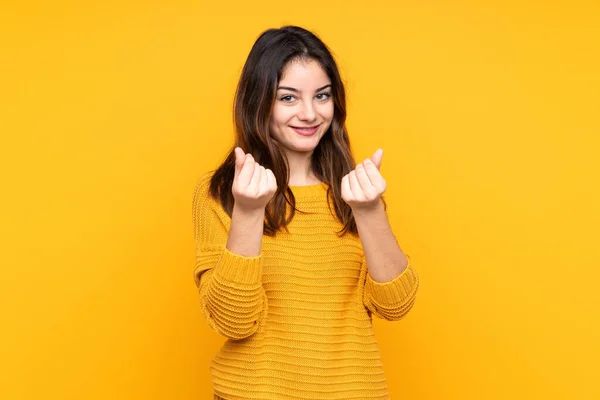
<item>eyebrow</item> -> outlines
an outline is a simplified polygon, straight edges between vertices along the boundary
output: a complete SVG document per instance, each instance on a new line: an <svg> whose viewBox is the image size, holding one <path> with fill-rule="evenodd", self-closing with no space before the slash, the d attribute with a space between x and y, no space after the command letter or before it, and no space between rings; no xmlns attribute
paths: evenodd
<svg viewBox="0 0 600 400"><path fill-rule="evenodd" d="M276 89L278 90L287 90L299 93L301 91L297 89L290 87L281 86ZM332 84L328 84L324 86L317 89L316 92L318 92L332 86Z"/></svg>

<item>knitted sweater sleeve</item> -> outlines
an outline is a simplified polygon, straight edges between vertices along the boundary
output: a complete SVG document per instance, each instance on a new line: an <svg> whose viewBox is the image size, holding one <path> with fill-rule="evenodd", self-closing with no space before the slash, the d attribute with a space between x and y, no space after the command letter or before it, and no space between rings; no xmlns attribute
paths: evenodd
<svg viewBox="0 0 600 400"><path fill-rule="evenodd" d="M226 248L230 223L229 217L216 200L209 196L210 175L207 174L197 181L193 196L193 214L194 236L196 245L194 275L194 280L199 292L202 312L210 327L216 332L230 339L237 340L247 338L257 331L267 312L267 298L262 285L262 254L255 257L247 257L235 254Z"/></svg>
<svg viewBox="0 0 600 400"><path fill-rule="evenodd" d="M367 271L363 295L363 302L366 308L373 314L380 318L392 321L401 320L410 310L414 304L419 285L419 275L413 266L409 256L407 254L408 266L399 276L388 282L377 282L372 279ZM363 259L363 268L367 269L366 260Z"/></svg>

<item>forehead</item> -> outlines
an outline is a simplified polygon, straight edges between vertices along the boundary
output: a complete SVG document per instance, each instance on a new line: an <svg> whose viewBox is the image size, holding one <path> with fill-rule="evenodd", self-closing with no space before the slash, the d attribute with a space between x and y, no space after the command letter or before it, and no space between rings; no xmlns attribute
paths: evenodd
<svg viewBox="0 0 600 400"><path fill-rule="evenodd" d="M293 60L287 63L282 71L282 75L279 84L287 86L291 86L299 89L303 87L307 88L316 87L321 87L331 83L331 81L326 73L317 61L311 60L301 60Z"/></svg>

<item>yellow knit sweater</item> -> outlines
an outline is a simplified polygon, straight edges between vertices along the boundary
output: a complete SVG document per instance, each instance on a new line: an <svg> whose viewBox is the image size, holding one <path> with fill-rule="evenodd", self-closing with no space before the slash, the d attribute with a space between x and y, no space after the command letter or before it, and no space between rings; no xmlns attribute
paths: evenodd
<svg viewBox="0 0 600 400"><path fill-rule="evenodd" d="M195 282L199 290L201 309L211 328L228 339L213 360L210 367L215 397L230 400L359 400L389 398L383 367L372 324L372 315L389 320L398 320L404 317L413 305L419 284L418 276L409 259L409 266L402 274L390 282L380 283L373 281L368 273L361 242L358 236L350 234L340 238L336 234L343 226L329 211L325 184L292 188L298 209L309 213L297 213L288 227L290 232L278 232L275 237L263 236L261 255L254 257L246 257L234 254L225 248L231 220L218 203L208 195L210 173L197 181L193 199L193 218L196 243Z"/></svg>

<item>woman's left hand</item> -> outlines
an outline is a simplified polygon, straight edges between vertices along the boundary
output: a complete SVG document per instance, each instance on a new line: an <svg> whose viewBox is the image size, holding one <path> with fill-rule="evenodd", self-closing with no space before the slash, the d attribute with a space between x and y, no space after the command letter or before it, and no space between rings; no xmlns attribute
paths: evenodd
<svg viewBox="0 0 600 400"><path fill-rule="evenodd" d="M380 173L383 151L382 149L378 149L371 158L367 158L361 163L357 165L355 169L343 177L341 184L341 194L344 201L349 204L353 211L358 211L375 209L381 205L380 197L386 191L386 182Z"/></svg>

